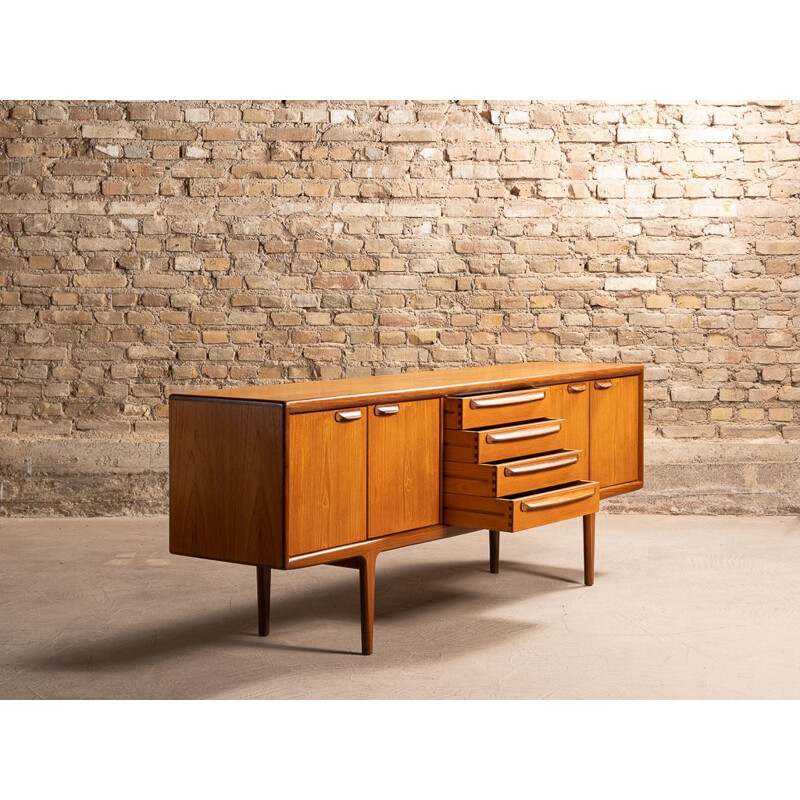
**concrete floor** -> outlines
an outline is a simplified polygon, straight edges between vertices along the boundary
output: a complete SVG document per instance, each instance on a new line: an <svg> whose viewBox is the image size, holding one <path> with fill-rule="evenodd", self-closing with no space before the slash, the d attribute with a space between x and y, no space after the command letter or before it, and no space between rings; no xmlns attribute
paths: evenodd
<svg viewBox="0 0 800 800"><path fill-rule="evenodd" d="M597 526L597 573L594 587L582 586L580 521L575 520L521 534L502 534L500 575L488 573L488 541L483 532L385 553L378 561L374 656L359 656L358 573L324 566L292 572L273 572L272 632L266 640L256 636L255 569L168 555L166 517L95 519L0 519L0 698L800 698L800 519L789 517L739 518L599 515Z"/></svg>

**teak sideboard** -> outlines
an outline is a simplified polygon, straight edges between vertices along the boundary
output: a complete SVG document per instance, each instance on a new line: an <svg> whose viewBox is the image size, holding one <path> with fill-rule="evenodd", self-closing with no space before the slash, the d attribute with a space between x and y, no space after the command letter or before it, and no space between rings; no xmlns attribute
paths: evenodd
<svg viewBox="0 0 800 800"><path fill-rule="evenodd" d="M591 586L594 575L595 514L602 498L639 489L643 484L643 369L641 365L541 362L172 394L169 401L170 553L256 566L259 635L268 634L271 570L326 564L356 568L360 572L362 653L372 653L376 557L383 551L485 529L489 531L490 571L499 572L499 533L520 531L578 516L583 517L584 579Z"/></svg>

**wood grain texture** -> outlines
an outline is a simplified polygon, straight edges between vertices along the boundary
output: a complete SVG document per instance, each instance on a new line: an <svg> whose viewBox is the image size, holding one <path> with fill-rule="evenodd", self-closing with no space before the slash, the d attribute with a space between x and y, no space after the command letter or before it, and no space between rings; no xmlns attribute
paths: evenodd
<svg viewBox="0 0 800 800"><path fill-rule="evenodd" d="M642 365L585 363L577 362L534 362L458 369L449 369L323 381L314 381L188 392L184 394L270 401L286 404L289 414L304 413L313 410L361 406L379 402L399 402L448 396L459 392L504 391L571 381L578 382L617 376L642 374Z"/></svg>
<svg viewBox="0 0 800 800"><path fill-rule="evenodd" d="M493 464L469 464L457 462L445 462L445 493L470 494L491 497L499 497L527 492L584 479L588 470L585 453L575 450L559 450L551 453Z"/></svg>
<svg viewBox="0 0 800 800"><path fill-rule="evenodd" d="M600 489L641 480L640 469L642 454L642 407L640 397L640 378L635 376L592 382L591 391L590 478L600 483Z"/></svg>
<svg viewBox="0 0 800 800"><path fill-rule="evenodd" d="M287 518L287 553L291 556L365 540L367 531L367 408L361 408L361 418L349 421L337 421L335 411L315 412L291 417L288 422Z"/></svg>
<svg viewBox="0 0 800 800"><path fill-rule="evenodd" d="M169 532L170 553L255 565L282 567L284 559L283 506L284 431L282 406L270 403L170 397L169 429L170 497Z"/></svg>
<svg viewBox="0 0 800 800"><path fill-rule="evenodd" d="M283 406L267 402L226 401L208 397L173 395L171 402L171 494L170 545L173 552L223 560L285 568L302 553L320 552L320 564L337 548L364 545L369 519L367 508L369 458L363 434L356 437L360 442L334 441L333 412L318 412L320 421L328 414L328 433L315 440L311 425L309 436L302 432L315 415L287 415ZM511 373L504 367L450 371L482 381L514 382L528 385L557 376L587 374L594 378L548 384L548 401L566 423L559 433L529 445L480 454L480 439L488 433L440 429L446 458L457 454L465 465L479 460L522 459L557 449L589 450L588 405L604 391L606 398L614 396L620 386L629 386L624 395L635 400L635 424L629 421L625 441L636 439L635 456L627 455L628 466L637 465L633 479L601 487L601 497L634 490L642 486L642 368L638 365L515 365ZM614 405L600 399L600 421L593 426L592 446L598 454L608 447L599 432L613 412ZM395 534L412 536L411 541L425 541L436 523ZM369 427L370 409L361 407L364 417L360 422L338 423L340 433L351 425ZM442 374L420 373L413 381L441 382ZM389 548L376 526L374 538L381 550ZM293 535L292 550L286 548L284 527ZM612 383L608 390L594 389L594 382ZM315 391L321 382L311 382L304 391ZM373 506L391 507L376 496ZM284 452L288 449L293 454L284 468ZM292 518L284 520L284 508L292 508ZM585 479L590 475L584 470L574 478ZM293 430L297 438L293 445L288 441ZM458 477L476 481L475 476L462 474ZM468 388L483 389L486 384L479 383ZM383 402L388 395L374 393ZM404 528L414 521L396 523ZM499 432L514 426L497 426ZM310 441L322 441L318 449Z"/></svg>
<svg viewBox="0 0 800 800"><path fill-rule="evenodd" d="M568 422L563 419L550 419L474 431L457 431L445 429L444 438L444 460L483 464L533 455L567 447L570 440Z"/></svg>
<svg viewBox="0 0 800 800"><path fill-rule="evenodd" d="M476 394L460 397L449 397L444 400L445 416L445 426L458 429L472 429L516 423L553 416L551 395L558 391L558 387L541 387L541 388L507 392Z"/></svg>
<svg viewBox="0 0 800 800"><path fill-rule="evenodd" d="M588 456L590 444L590 393L586 384L570 382L566 384L559 397L561 404L558 414L566 420L565 448L577 450ZM578 480L589 480L589 457L581 459L581 468L578 474Z"/></svg>
<svg viewBox="0 0 800 800"><path fill-rule="evenodd" d="M590 396L585 383L571 382L549 386L542 390L545 394L544 398L517 406L477 409L484 417L481 421L485 422L499 413L499 419L503 419L513 412L528 414L534 409L552 424L540 419L527 422L505 422L505 424L472 430L456 430L451 427L457 420L466 428L478 419L467 417L469 404L472 399L515 397L520 393L509 393L449 398L444 401L445 409L451 408L451 417L445 419L445 461L458 461L476 463L488 463L561 449L575 449L588 453L589 441L589 410ZM547 434L511 441L508 433L525 432ZM588 479L588 460L584 469L577 478ZM557 426L559 430L549 431ZM557 421L561 426L553 425Z"/></svg>
<svg viewBox="0 0 800 800"><path fill-rule="evenodd" d="M270 607L271 579L271 568L261 566L257 566L257 600L258 622L258 635L265 638L269 633Z"/></svg>
<svg viewBox="0 0 800 800"><path fill-rule="evenodd" d="M377 553L372 552L362 556L359 560L361 631L362 655L371 655L373 651L373 639L375 604L375 576Z"/></svg>
<svg viewBox="0 0 800 800"><path fill-rule="evenodd" d="M499 531L520 531L579 516L583 517L584 573L587 586L594 580L594 515L599 507L601 484L584 480L591 471L603 475L605 493L628 491L641 485L643 460L642 369L582 365L582 371L535 371L539 377L520 380L495 367L480 372L482 385L511 391L480 392L457 399L414 379L405 384L368 379L374 404L332 403L333 395L319 396L317 384L308 389L290 387L283 402L219 400L220 392L210 396L172 396L170 420L170 463L171 485L170 549L175 552L257 565L258 634L269 633L271 566L290 569L326 563L358 568L360 577L362 653L372 654L375 605L375 564L379 552L488 528L491 572L499 572ZM359 380L349 383L355 392L368 392Z"/></svg>
<svg viewBox="0 0 800 800"><path fill-rule="evenodd" d="M368 413L368 534L370 538L440 523L441 514L440 491L441 452L440 447L440 402L435 399L396 404L397 412L389 415L380 415L381 406L373 406Z"/></svg>
<svg viewBox="0 0 800 800"><path fill-rule="evenodd" d="M600 492L600 498L603 499L621 494L638 490L642 488L644 484L642 480L638 480L607 487L601 487Z"/></svg>
<svg viewBox="0 0 800 800"><path fill-rule="evenodd" d="M644 373L642 372L635 378L638 384L638 412L639 416L638 433L638 473L636 482L642 484L634 489L642 488L644 483ZM633 491L634 487L628 490Z"/></svg>
<svg viewBox="0 0 800 800"><path fill-rule="evenodd" d="M594 582L595 539L595 514L591 513L583 517L583 541L584 563L584 581L586 586L592 586Z"/></svg>
<svg viewBox="0 0 800 800"><path fill-rule="evenodd" d="M499 574L499 556L500 536L500 532L496 530L489 530L490 558L490 573L495 574Z"/></svg>
<svg viewBox="0 0 800 800"><path fill-rule="evenodd" d="M431 541L448 538L473 532L474 528L442 524L389 535L357 543L332 548L322 551L290 557L286 565L286 569L293 569L321 564L329 564L348 560L354 558L358 558L367 553L376 553Z"/></svg>
<svg viewBox="0 0 800 800"><path fill-rule="evenodd" d="M596 512L599 507L598 483L581 481L570 485L510 498L490 498L467 495L444 494L444 523L464 525L512 532L531 528L574 517Z"/></svg>

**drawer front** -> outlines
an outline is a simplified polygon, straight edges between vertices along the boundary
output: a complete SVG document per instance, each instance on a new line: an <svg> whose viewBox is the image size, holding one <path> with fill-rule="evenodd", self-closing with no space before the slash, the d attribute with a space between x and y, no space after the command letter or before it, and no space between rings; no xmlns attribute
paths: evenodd
<svg viewBox="0 0 800 800"><path fill-rule="evenodd" d="M445 430L444 441L444 460L481 464L533 455L564 448L567 438L566 420L562 419L547 419L545 420L518 425L474 431L463 431Z"/></svg>
<svg viewBox="0 0 800 800"><path fill-rule="evenodd" d="M563 520L599 512L599 483L586 481L560 489L541 491L513 501L513 531L522 530Z"/></svg>
<svg viewBox="0 0 800 800"><path fill-rule="evenodd" d="M458 430L465 430L521 422L553 416L553 404L563 387L558 385L517 391L446 398L444 402L444 413L445 427Z"/></svg>
<svg viewBox="0 0 800 800"><path fill-rule="evenodd" d="M467 464L456 462L445 462L444 492L454 494L466 494L490 497L501 497L528 492L581 480L588 479L588 460L583 452L575 450L560 450L555 452L528 458L492 464Z"/></svg>
<svg viewBox="0 0 800 800"><path fill-rule="evenodd" d="M514 532L580 516L596 513L599 508L599 483L583 481L569 485L508 498L487 498L470 495L444 493L444 524Z"/></svg>

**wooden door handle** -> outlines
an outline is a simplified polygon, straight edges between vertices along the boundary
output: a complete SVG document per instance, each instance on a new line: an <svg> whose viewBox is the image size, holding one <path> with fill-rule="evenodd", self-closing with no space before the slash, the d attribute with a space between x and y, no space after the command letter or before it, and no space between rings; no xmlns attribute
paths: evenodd
<svg viewBox="0 0 800 800"><path fill-rule="evenodd" d="M612 381L595 381L594 387L599 390L606 390L612 388Z"/></svg>
<svg viewBox="0 0 800 800"><path fill-rule="evenodd" d="M558 433L561 429L560 423L552 423L554 424L535 428L518 430L485 435L487 444L518 441Z"/></svg>
<svg viewBox="0 0 800 800"><path fill-rule="evenodd" d="M578 494L565 497L546 499L538 501L528 502L522 502L520 505L520 511L531 511L559 506L575 502L589 498L595 493L593 488L584 491Z"/></svg>
<svg viewBox="0 0 800 800"><path fill-rule="evenodd" d="M376 406L373 413L377 416L389 416L398 414L400 409L398 405L389 405L385 406Z"/></svg>
<svg viewBox="0 0 800 800"><path fill-rule="evenodd" d="M342 411L336 412L335 417L336 422L345 422L357 420L362 417L362 410L354 410L352 411Z"/></svg>
<svg viewBox="0 0 800 800"><path fill-rule="evenodd" d="M542 459L536 463L514 467L506 467L503 474L507 477L520 476L570 465L578 461L579 456L575 453L574 455L566 456L559 458Z"/></svg>
<svg viewBox="0 0 800 800"><path fill-rule="evenodd" d="M470 400L470 409L490 408L508 406L541 400L545 397L545 391L537 391L513 396L506 396L486 398L478 398Z"/></svg>
<svg viewBox="0 0 800 800"><path fill-rule="evenodd" d="M585 391L587 387L585 383L580 384L570 384L568 387L568 392L573 394L577 393L581 393Z"/></svg>

